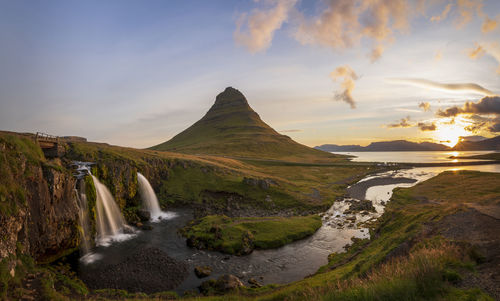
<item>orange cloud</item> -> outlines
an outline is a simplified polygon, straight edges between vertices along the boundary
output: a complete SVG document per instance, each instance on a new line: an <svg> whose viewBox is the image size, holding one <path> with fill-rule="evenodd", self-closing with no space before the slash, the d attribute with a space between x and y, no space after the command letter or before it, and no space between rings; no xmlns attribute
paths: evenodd
<svg viewBox="0 0 500 301"><path fill-rule="evenodd" d="M335 99L339 101L343 101L349 104L352 109L356 108L356 103L352 95L352 93L355 87L355 82L358 78L357 74L356 74L352 68L347 65L343 66L337 67L334 71L330 73L330 77L335 81L342 79L341 85L340 85L343 90L335 95Z"/></svg>
<svg viewBox="0 0 500 301"><path fill-rule="evenodd" d="M471 49L468 51L468 55L471 59L475 59L479 58L484 55L485 51L482 47L481 45L476 45L476 48Z"/></svg>
<svg viewBox="0 0 500 301"><path fill-rule="evenodd" d="M440 15L434 16L429 19L433 22L439 22L447 18L448 15L453 5L454 4L450 3L446 5L446 6Z"/></svg>
<svg viewBox="0 0 500 301"><path fill-rule="evenodd" d="M491 19L487 17L486 16L485 20L482 25L481 30L483 33L487 33L492 31L496 29L498 25L498 22L495 20Z"/></svg>
<svg viewBox="0 0 500 301"><path fill-rule="evenodd" d="M254 10L250 15L242 14L238 20L236 29L233 35L236 43L245 47L251 52L254 53L262 51L270 47L273 37L275 31L279 29L288 18L289 12L294 6L298 0L275 0L275 6L266 10ZM246 23L246 30L243 29Z"/></svg>

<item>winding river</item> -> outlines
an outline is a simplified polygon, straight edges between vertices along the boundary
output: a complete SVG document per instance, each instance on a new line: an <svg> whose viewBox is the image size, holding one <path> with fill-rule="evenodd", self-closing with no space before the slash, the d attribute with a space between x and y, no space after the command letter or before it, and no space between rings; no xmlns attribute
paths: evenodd
<svg viewBox="0 0 500 301"><path fill-rule="evenodd" d="M468 169L495 172L500 172L500 165L482 165L478 166L417 168L387 172L369 176L359 182L385 177L415 179L415 183L403 183L371 186L366 191L365 198L373 202L376 212L365 215L343 214L349 206L348 199L339 202L335 202L329 210L323 214L323 225L315 234L307 238L276 249L266 250L257 250L247 256L232 256L215 252L198 250L187 247L185 240L177 231L193 218L191 211L186 209L180 210L173 210L170 218L153 224L153 229L149 231L141 231L132 239L114 244L106 247L102 246L97 248L94 253L100 258L92 263L80 265L80 273L93 273L102 263L111 264L118 263L133 252L150 247L158 248L166 252L170 257L189 263L189 275L180 286L175 289L179 293L197 288L206 278L198 280L193 271L196 266L208 265L212 267L213 272L210 278L216 278L224 274L233 274L238 276L244 283L253 277L263 284L282 284L300 280L316 272L318 268L326 264L328 255L335 252L342 252L347 244L351 244L351 238L369 238L369 231L358 224L365 221L378 218L384 211L385 202L389 201L395 187L409 187L436 175L445 170ZM356 222L351 222L355 216Z"/></svg>

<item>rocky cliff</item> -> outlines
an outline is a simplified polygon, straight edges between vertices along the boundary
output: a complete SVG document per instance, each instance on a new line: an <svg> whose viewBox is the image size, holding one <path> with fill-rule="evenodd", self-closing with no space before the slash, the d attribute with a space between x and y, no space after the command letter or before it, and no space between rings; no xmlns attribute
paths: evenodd
<svg viewBox="0 0 500 301"><path fill-rule="evenodd" d="M65 252L78 246L78 230L77 223L78 209L73 192L75 181L70 172L58 160L46 161L40 148L29 138L11 134L0 133L0 262L10 262L9 266L11 274L14 272L16 255L20 254L29 255L39 261L47 261Z"/></svg>

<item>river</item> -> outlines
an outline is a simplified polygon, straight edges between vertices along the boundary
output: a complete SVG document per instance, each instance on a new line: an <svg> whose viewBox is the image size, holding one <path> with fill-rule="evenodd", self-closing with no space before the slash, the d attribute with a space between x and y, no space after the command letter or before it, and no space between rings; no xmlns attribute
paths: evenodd
<svg viewBox="0 0 500 301"><path fill-rule="evenodd" d="M357 224L375 219L382 215L386 203L392 195L393 189L397 187L410 187L416 183L401 183L388 185L374 186L367 188L365 198L373 202L376 212L365 215L343 214L349 206L348 200L336 202L331 207L323 216L323 225L316 233L307 238L276 249L266 250L256 250L247 256L233 256L215 252L198 250L187 247L185 239L177 231L193 218L191 210L186 209L170 211L171 218L153 224L153 229L149 231L140 231L133 239L115 243L110 246L100 246L95 249L94 253L98 259L92 263L80 265L80 273L94 273L103 263L110 264L118 263L126 257L139 250L151 247L156 247L166 252L171 257L189 264L189 275L176 290L179 293L197 288L206 279L198 279L193 272L195 266L207 265L212 267L213 272L210 278L215 278L224 274L233 274L237 276L244 282L252 278L258 279L261 284L282 284L300 280L316 272L318 268L326 264L328 255L335 252L342 252L347 244L351 244L351 238L369 238L369 230ZM414 179L418 182L428 179L443 171L448 170L468 169L486 171L500 172L500 165L481 165L477 166L443 167L430 167L391 171L369 176L360 181L364 181L379 177L401 177ZM345 222L354 216L357 218L355 223Z"/></svg>

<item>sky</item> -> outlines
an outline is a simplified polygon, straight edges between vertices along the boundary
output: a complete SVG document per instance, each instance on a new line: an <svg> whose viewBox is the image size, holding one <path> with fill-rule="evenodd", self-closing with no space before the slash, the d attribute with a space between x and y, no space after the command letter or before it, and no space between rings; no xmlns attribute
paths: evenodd
<svg viewBox="0 0 500 301"><path fill-rule="evenodd" d="M239 89L263 120L278 131L306 145L335 144L368 144L373 141L402 139L455 144L461 136L493 137L500 132L500 0L280 0L146 1L0 0L0 130L82 136L92 141L143 148L162 143L200 119L215 101L215 96L229 86Z"/></svg>

